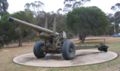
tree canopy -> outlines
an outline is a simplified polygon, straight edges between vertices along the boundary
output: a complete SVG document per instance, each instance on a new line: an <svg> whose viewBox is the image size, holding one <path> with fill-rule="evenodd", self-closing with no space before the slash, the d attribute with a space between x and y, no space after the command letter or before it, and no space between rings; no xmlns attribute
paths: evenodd
<svg viewBox="0 0 120 71"><path fill-rule="evenodd" d="M106 33L107 29L109 23L107 18L104 12L103 12L98 8L94 6L92 7L83 7L75 9L71 12L70 12L67 14L66 23L69 29L73 31L73 33L78 34L83 36L84 34L84 36L89 35L102 35Z"/></svg>

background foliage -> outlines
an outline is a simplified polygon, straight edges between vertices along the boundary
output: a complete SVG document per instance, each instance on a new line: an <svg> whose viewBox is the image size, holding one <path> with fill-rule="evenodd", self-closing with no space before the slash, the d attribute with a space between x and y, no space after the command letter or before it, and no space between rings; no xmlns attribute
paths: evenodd
<svg viewBox="0 0 120 71"><path fill-rule="evenodd" d="M8 21L8 17L11 16L12 16L25 21L38 25L52 30L53 24L56 20L57 27L56 30L59 32L64 31L62 30L66 31L69 37L71 36L75 36L84 37L81 39L85 40L85 37L91 35L111 35L115 33L119 33L120 29L119 28L120 19L119 21L120 14L119 10L120 6L120 3L117 3L110 8L114 11L116 12L113 14L107 14L107 15L98 8L96 7L82 7L75 9L67 14L61 14L58 12L62 10L61 9L57 9L59 10L55 13L53 12L45 12L43 9L44 3L43 3L40 1L35 1L30 3L26 3L25 6L25 10L23 11L21 11L11 14L8 13L7 10L9 6L7 0L0 0L0 36L0 46L13 42L19 42L19 44L23 42L21 41L28 41L34 39L35 35L35 33L33 29L26 26L20 25L19 26L17 22L12 23ZM91 0L79 0L81 1L85 2L84 3L88 1L88 2ZM113 23L115 24L110 24ZM64 0L66 1L68 0Z"/></svg>
<svg viewBox="0 0 120 71"><path fill-rule="evenodd" d="M66 23L68 27L71 31L77 35L79 35L80 39L81 39L85 40L83 39L88 35L103 35L107 34L108 27L109 23L108 19L104 12L102 12L99 8L95 7L83 7L75 9L73 11L69 12L66 19Z"/></svg>

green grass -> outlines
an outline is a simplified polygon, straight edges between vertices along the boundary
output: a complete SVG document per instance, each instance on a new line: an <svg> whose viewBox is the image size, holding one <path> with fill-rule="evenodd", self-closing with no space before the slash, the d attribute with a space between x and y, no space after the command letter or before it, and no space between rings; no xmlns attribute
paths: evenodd
<svg viewBox="0 0 120 71"><path fill-rule="evenodd" d="M25 48L21 47L22 48L8 48L0 49L0 71L120 71L120 57L117 57L116 59L106 62L98 64L88 65L74 67L60 68L50 68L34 67L21 65L13 63L12 59L16 56L20 55L25 53L32 52L32 48L26 47ZM108 44L109 48L110 46L109 50L111 51L118 52L116 53L120 54L120 46L119 42L117 43Z"/></svg>

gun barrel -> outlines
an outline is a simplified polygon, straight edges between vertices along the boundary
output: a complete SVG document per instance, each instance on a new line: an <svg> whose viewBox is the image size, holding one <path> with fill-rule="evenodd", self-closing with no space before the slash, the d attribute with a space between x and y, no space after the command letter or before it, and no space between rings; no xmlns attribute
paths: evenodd
<svg viewBox="0 0 120 71"><path fill-rule="evenodd" d="M13 17L9 17L10 20L11 18L11 20L19 22L23 25L25 25L33 28L40 31L52 34L56 35L60 34L58 33L53 31L39 26L37 25L35 25L31 23L25 22L27 21L23 21L19 19Z"/></svg>

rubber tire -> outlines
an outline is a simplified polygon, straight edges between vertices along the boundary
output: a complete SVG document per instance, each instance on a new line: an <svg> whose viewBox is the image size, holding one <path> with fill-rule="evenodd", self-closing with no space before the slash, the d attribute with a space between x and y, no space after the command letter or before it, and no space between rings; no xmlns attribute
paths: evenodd
<svg viewBox="0 0 120 71"><path fill-rule="evenodd" d="M37 57L35 58L39 58L37 59L45 57L45 53L42 49L43 45L43 42L39 41L35 43L33 51L35 56Z"/></svg>
<svg viewBox="0 0 120 71"><path fill-rule="evenodd" d="M102 46L98 47L99 52L100 51L107 52L108 50L108 46L104 45L100 45Z"/></svg>
<svg viewBox="0 0 120 71"><path fill-rule="evenodd" d="M70 41L69 40L65 40L63 43L62 50L62 55L65 60L70 60L74 58L75 56L75 48L74 44Z"/></svg>

